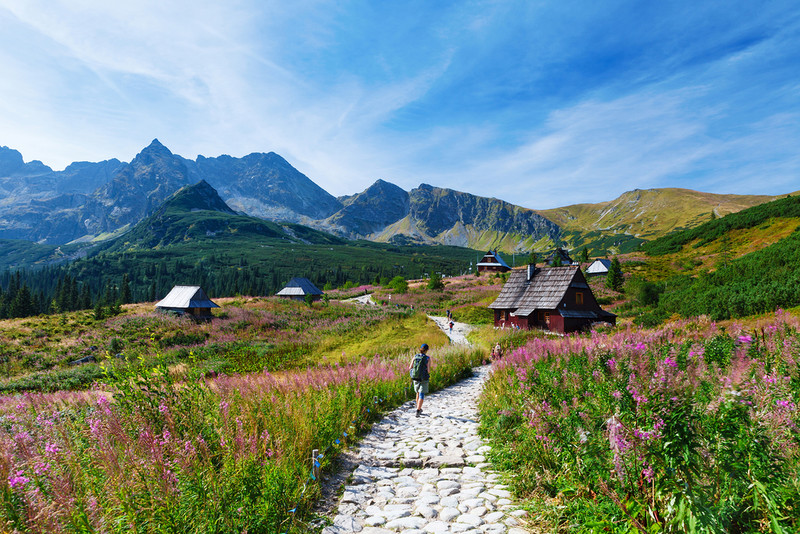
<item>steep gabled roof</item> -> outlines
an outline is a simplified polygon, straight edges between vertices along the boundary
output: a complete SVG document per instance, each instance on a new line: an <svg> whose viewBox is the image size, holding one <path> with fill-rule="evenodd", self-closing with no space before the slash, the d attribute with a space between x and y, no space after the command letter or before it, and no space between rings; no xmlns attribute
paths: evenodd
<svg viewBox="0 0 800 534"><path fill-rule="evenodd" d="M579 269L579 266L564 266L539 269L535 269L532 278L528 281L528 270L516 270L512 272L497 298L488 308L495 309L506 309L515 310L515 315L526 316L538 309L556 309L566 293L571 284L582 289L589 287L581 280L574 280Z"/></svg>
<svg viewBox="0 0 800 534"><path fill-rule="evenodd" d="M596 259L593 263L588 266L587 271L586 269L587 274L602 273L606 273L609 269L611 264L611 260L605 259Z"/></svg>
<svg viewBox="0 0 800 534"><path fill-rule="evenodd" d="M477 265L478 266L492 266L496 267L498 264L510 270L511 269L499 254L497 251L493 251L489 250ZM488 261L483 261L487 259L493 257L498 261L494 262Z"/></svg>
<svg viewBox="0 0 800 534"><path fill-rule="evenodd" d="M197 308L215 308L219 306L212 302L200 286L184 286L181 285L173 287L166 297L154 306L158 308L178 308L182 309Z"/></svg>
<svg viewBox="0 0 800 534"><path fill-rule="evenodd" d="M512 271L502 288L496 300L487 307L491 309L513 309L517 307L517 302L524 293L528 286L526 269L518 269Z"/></svg>
<svg viewBox="0 0 800 534"><path fill-rule="evenodd" d="M551 266L554 261L556 256L558 255L563 266L564 265L572 265L573 261L567 252L567 251L559 247L549 256L543 262Z"/></svg>
<svg viewBox="0 0 800 534"><path fill-rule="evenodd" d="M305 296L306 294L315 295L321 295L324 293L316 287L309 279L301 277L296 277L291 279L287 285L276 294L278 296L286 296L290 297L299 296Z"/></svg>

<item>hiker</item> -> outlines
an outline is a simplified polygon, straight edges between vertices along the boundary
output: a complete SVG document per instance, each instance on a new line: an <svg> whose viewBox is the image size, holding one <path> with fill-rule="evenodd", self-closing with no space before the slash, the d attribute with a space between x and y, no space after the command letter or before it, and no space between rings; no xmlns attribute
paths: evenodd
<svg viewBox="0 0 800 534"><path fill-rule="evenodd" d="M497 343L494 348L493 351L494 357L499 358L503 357L502 356L502 349L500 343Z"/></svg>
<svg viewBox="0 0 800 534"><path fill-rule="evenodd" d="M409 366L409 370L413 383L416 396L416 418L421 416L424 397L429 392L429 357L427 354L429 347L425 342L420 347L420 352L413 357Z"/></svg>
<svg viewBox="0 0 800 534"><path fill-rule="evenodd" d="M451 318L451 313L449 309L447 310L446 311L446 316L449 321Z"/></svg>
<svg viewBox="0 0 800 534"><path fill-rule="evenodd" d="M454 325L454 322L451 321L449 324L450 335L451 334L452 334L453 329Z"/></svg>

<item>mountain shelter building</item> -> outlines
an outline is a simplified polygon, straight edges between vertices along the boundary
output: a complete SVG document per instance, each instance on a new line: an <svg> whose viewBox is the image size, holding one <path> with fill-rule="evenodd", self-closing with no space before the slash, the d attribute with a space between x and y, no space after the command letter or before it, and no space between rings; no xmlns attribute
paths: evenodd
<svg viewBox="0 0 800 534"><path fill-rule="evenodd" d="M592 276L607 275L609 271L611 264L611 260L605 259L597 259L589 265L586 270L586 276Z"/></svg>
<svg viewBox="0 0 800 534"><path fill-rule="evenodd" d="M477 272L509 272L511 269L496 250L495 251L489 250L477 264Z"/></svg>
<svg viewBox="0 0 800 534"><path fill-rule="evenodd" d="M512 271L497 298L488 308L494 310L494 325L501 328L510 327L525 329L538 328L563 333L589 328L594 323L599 322L616 323L616 315L601 309L578 265L556 267L536 268L533 264L524 269L516 269Z"/></svg>
<svg viewBox="0 0 800 534"><path fill-rule="evenodd" d="M557 261L556 258L558 258L560 265L565 266L572 265L576 263L572 260L567 251L560 247L555 249L555 251L544 260L544 264L551 266Z"/></svg>
<svg viewBox="0 0 800 534"><path fill-rule="evenodd" d="M218 308L219 306L209 299L207 295L200 286L189 286L179 285L173 287L164 299L158 302L154 307L159 311L176 313L179 315L189 314L193 319L203 320L207 320L212 318L211 308Z"/></svg>
<svg viewBox="0 0 800 534"><path fill-rule="evenodd" d="M291 279L287 285L276 294L277 296L287 298L304 301L307 295L311 295L314 301L319 300L324 293L314 285L308 278L300 277L296 277Z"/></svg>

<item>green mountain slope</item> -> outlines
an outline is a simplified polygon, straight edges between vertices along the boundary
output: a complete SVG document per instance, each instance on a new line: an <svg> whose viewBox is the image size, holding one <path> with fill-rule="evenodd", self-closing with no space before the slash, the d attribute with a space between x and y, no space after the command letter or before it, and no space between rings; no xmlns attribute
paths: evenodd
<svg viewBox="0 0 800 534"><path fill-rule="evenodd" d="M403 246L362 241L350 241L297 224L279 224L235 213L219 197L214 189L204 182L180 190L148 217L122 236L93 247L87 257L66 265L52 266L24 273L23 281L36 293L41 293L45 303L50 302L58 280L66 276L77 281L81 291L86 287L94 298L111 299L125 274L134 300L151 301L162 297L176 284L200 285L213 297L241 294L256 295L272 295L293 277L307 277L320 287L330 284L337 288L348 282L358 285L396 276L419 278L435 273L451 275L464 273L481 252L465 248L442 246Z"/></svg>
<svg viewBox="0 0 800 534"><path fill-rule="evenodd" d="M773 312L780 307L792 307L800 305L800 227L800 196L788 196L707 222L697 227L665 236L645 244L642 248L649 256L629 265L628 270L633 276L626 291L646 310L634 313L640 323L653 324L674 314L686 317L707 315L716 320Z"/></svg>
<svg viewBox="0 0 800 534"><path fill-rule="evenodd" d="M210 185L203 182L182 188L157 209L155 213L134 226L130 231L101 249L107 252L116 252L157 249L176 244L192 245L188 248L197 247L223 248L232 242L248 240L268 241L273 244L285 242L315 244L345 244L346 240L297 224L280 224L236 213L224 202Z"/></svg>
<svg viewBox="0 0 800 534"><path fill-rule="evenodd" d="M616 252L628 252L637 249L642 242L652 240L678 230L695 227L715 217L720 217L778 198L773 196L759 195L722 195L675 188L636 190L628 192L613 200L594 204L577 204L538 212L560 226L563 231L562 240L572 248L587 246L598 249L606 247Z"/></svg>

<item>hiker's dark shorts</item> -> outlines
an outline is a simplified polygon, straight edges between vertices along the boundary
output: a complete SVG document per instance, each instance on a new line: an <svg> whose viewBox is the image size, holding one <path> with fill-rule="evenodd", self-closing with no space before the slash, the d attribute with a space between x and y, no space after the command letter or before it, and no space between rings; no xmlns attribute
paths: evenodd
<svg viewBox="0 0 800 534"><path fill-rule="evenodd" d="M423 381L413 381L415 393L420 394L427 395L429 390L429 383L428 379Z"/></svg>

